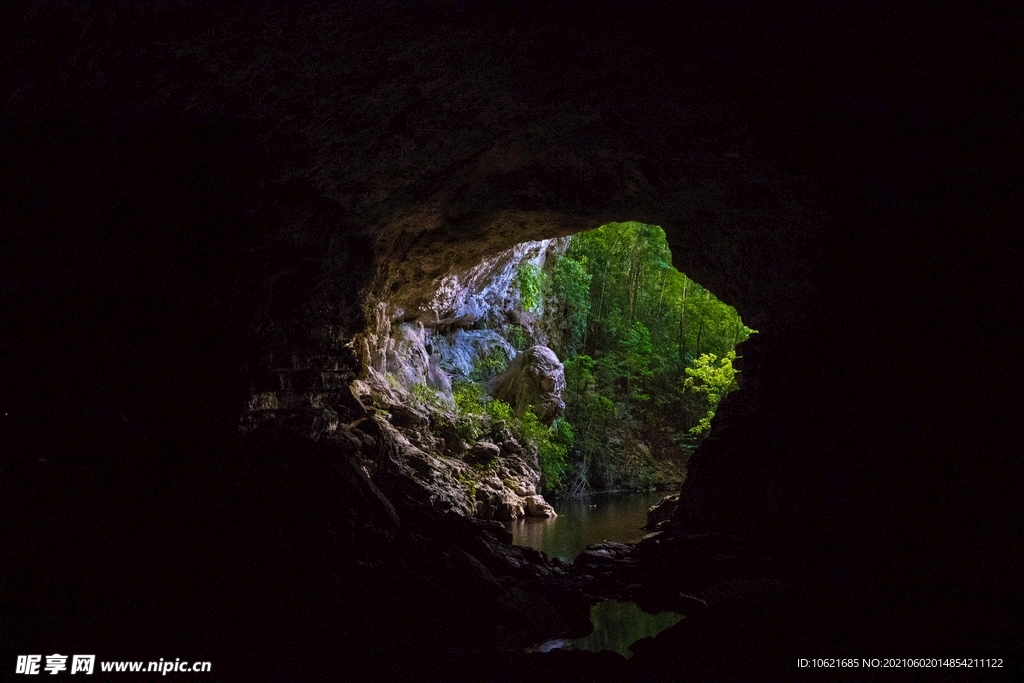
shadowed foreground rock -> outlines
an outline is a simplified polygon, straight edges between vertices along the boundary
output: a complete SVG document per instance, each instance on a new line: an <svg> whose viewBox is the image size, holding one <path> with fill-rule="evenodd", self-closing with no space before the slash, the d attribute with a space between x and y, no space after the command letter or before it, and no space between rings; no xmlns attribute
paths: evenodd
<svg viewBox="0 0 1024 683"><path fill-rule="evenodd" d="M1021 214L1019 24L996 4L953 2L926 8L850 3L414 3L14 2L5 4L1 87L0 430L6 610L1 641L19 653L94 652L111 659L209 658L225 680L281 676L329 681L356 671L381 680L663 680L793 677L795 656L1005 656L1010 667L1024 644L1022 427L1020 406ZM711 432L694 457L666 534L629 550L638 595L662 605L681 594L706 597L708 612L640 645L629 663L581 652L522 657L505 649L572 622L583 607L542 558L508 545L494 526L453 512L476 504L404 476L420 457L357 462L387 504L352 467L349 454L377 452L381 418L342 390L375 352L381 369L424 356L352 341L406 324L410 344L441 282L515 246L630 218L664 227L676 266L728 303L759 333L738 349L741 388L720 404ZM593 594L626 588L615 566L594 561ZM421 429L417 415L396 410L394 431ZM412 379L439 383L428 358ZM465 347L485 342L485 330L465 329ZM469 327L481 322L470 316L444 322Z"/></svg>

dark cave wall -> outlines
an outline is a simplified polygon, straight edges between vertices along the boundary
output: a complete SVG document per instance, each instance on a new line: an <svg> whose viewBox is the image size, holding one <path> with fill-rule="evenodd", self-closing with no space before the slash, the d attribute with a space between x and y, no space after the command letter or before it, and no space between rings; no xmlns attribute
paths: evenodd
<svg viewBox="0 0 1024 683"><path fill-rule="evenodd" d="M205 424L213 414L222 429L237 409L236 378L258 386L275 380L260 372L291 364L292 354L331 352L363 325L365 290L406 306L432 281L523 240L564 234L615 219L643 219L666 227L681 267L734 304L757 328L785 328L798 300L814 293L810 277L822 211L807 180L781 177L750 148L747 130L692 56L660 55L638 40L594 22L568 37L531 10L510 23L478 6L470 15L399 8L383 15L369 8L262 7L259 12L185 5L55 9L29 3L15 26L13 86L6 101L13 163L6 167L11 214L26 261L13 261L10 279L16 288L59 291L73 326L57 332L52 316L24 307L32 334L57 347L67 338L97 341L107 335L126 364L84 363L118 378L83 380L81 403L96 399L110 416L139 410L158 423L169 405L186 406L213 384L221 387L191 419ZM36 349L38 357L67 357L56 388L40 382L37 397L43 403L75 381L75 349ZM129 386L140 377L167 367L156 391ZM114 401L84 395L107 383L124 395ZM36 36L53 49L38 51Z"/></svg>
<svg viewBox="0 0 1024 683"><path fill-rule="evenodd" d="M9 19L3 107L3 214L10 240L3 259L4 410L15 465L45 454L90 465L83 443L146 443L231 438L244 400L296 356L332 353L352 364L342 343L366 324L364 303L380 293L399 305L414 301L429 281L521 241L562 235L613 220L642 220L664 226L679 268L710 288L762 333L741 348L744 389L722 405L713 434L694 460L677 521L686 529L753 532L773 540L784 564L843 590L908 589L955 595L968 602L1015 595L1024 509L1021 505L1018 332L1020 233L1013 230L1022 167L1003 153L1019 140L1020 93L1008 55L1020 35L1015 23L953 4L911 17L859 9L714 5L631 8L610 4L582 14L567 5L526 3L506 12L482 4L457 5L152 5L15 3Z"/></svg>

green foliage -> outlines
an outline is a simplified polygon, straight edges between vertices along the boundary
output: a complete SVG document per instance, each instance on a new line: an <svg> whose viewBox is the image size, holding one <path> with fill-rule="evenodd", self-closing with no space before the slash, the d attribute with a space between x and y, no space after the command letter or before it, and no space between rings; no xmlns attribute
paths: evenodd
<svg viewBox="0 0 1024 683"><path fill-rule="evenodd" d="M493 422L510 422L515 419L514 412L510 404L500 400L494 399L488 403L487 410Z"/></svg>
<svg viewBox="0 0 1024 683"><path fill-rule="evenodd" d="M532 264L527 263L522 265L518 270L516 279L519 291L522 310L539 313L542 309L544 285L544 275L540 268Z"/></svg>
<svg viewBox="0 0 1024 683"><path fill-rule="evenodd" d="M482 386L475 382L458 382L453 385L453 398L455 403L456 413L455 425L457 434L464 440L472 442L478 440L483 432L483 419L486 414L484 403L485 393Z"/></svg>
<svg viewBox="0 0 1024 683"><path fill-rule="evenodd" d="M512 407L506 402L489 397L480 382L457 382L453 387L453 396L456 408L456 430L460 437L467 441L476 441L496 422L505 422L524 446L536 452L541 470L542 486L551 491L557 490L562 482L566 466L566 455L574 440L573 426L563 419L556 419L550 427L543 424L531 410L527 410L521 419L516 417Z"/></svg>
<svg viewBox="0 0 1024 683"><path fill-rule="evenodd" d="M645 487L655 464L651 457L635 455L658 441L658 452L675 452L684 460L695 440L704 435L721 397L736 387L731 366L734 347L755 332L743 325L736 311L671 266L672 258L664 233L658 226L635 223L610 223L598 229L572 236L568 248L553 269L552 296L563 319L561 347L566 376L566 416L577 436L569 454L567 470L594 485ZM569 321L572 310L586 310L585 322Z"/></svg>
<svg viewBox="0 0 1024 683"><path fill-rule="evenodd" d="M640 387L645 386L646 380L650 380L653 376L652 363L654 351L649 330L640 322L635 322L620 341L623 357L621 365L629 387L629 397L638 403L649 399L649 395L641 391Z"/></svg>
<svg viewBox="0 0 1024 683"><path fill-rule="evenodd" d="M709 410L704 417L699 420L696 426L689 430L692 435L700 435L709 431L711 426L711 421L715 415L715 410Z"/></svg>
<svg viewBox="0 0 1024 683"><path fill-rule="evenodd" d="M485 393L481 384L474 382L456 382L453 386L453 398L455 403L457 414L461 416L481 416L485 413L484 408Z"/></svg>
<svg viewBox="0 0 1024 683"><path fill-rule="evenodd" d="M509 357L502 347L494 346L487 353L481 356L477 357L469 378L476 381L489 380L507 369L509 362Z"/></svg>
<svg viewBox="0 0 1024 683"><path fill-rule="evenodd" d="M453 385L453 396L456 412L455 428L458 434L463 440L471 442L477 441L495 422L514 423L516 419L512 407L506 402L492 398L486 393L482 384L472 381L468 382L458 382Z"/></svg>
<svg viewBox="0 0 1024 683"><path fill-rule="evenodd" d="M561 317L567 338L563 347L564 355L570 356L580 351L584 341L587 323L591 308L590 291L592 276L587 270L588 259L585 255L578 261L570 256L566 255L559 259L555 267L552 282L553 294L562 306Z"/></svg>
<svg viewBox="0 0 1024 683"><path fill-rule="evenodd" d="M428 409L433 412L439 412L444 410L449 407L444 398L438 391L425 384L414 384L410 390L414 402L417 406Z"/></svg>
<svg viewBox="0 0 1024 683"><path fill-rule="evenodd" d="M707 395L709 404L716 405L727 392L736 388L735 371L731 362L736 358L735 352L731 351L719 360L715 354L703 354L694 362L693 366L685 369L687 377L683 383L684 388L692 392Z"/></svg>
<svg viewBox="0 0 1024 683"><path fill-rule="evenodd" d="M686 391L706 397L708 411L689 432L696 436L707 432L719 402L726 393L737 388L732 362L735 358L735 352L731 351L719 360L714 354L703 354L695 360L693 366L685 369L687 377L683 382L683 387Z"/></svg>
<svg viewBox="0 0 1024 683"><path fill-rule="evenodd" d="M567 447L572 446L575 440L575 434L570 422L562 418L556 418L553 422L550 429L553 441Z"/></svg>
<svg viewBox="0 0 1024 683"><path fill-rule="evenodd" d="M531 410L526 410L521 420L516 421L513 428L522 442L536 451L541 472L541 483L546 490L557 491L562 484L567 464L566 456L568 449L572 444L574 437L571 425L564 420L556 419L550 428L543 424Z"/></svg>
<svg viewBox="0 0 1024 683"><path fill-rule="evenodd" d="M458 473L457 478L459 481L466 489L471 499L475 499L477 487L476 481L462 473Z"/></svg>
<svg viewBox="0 0 1024 683"><path fill-rule="evenodd" d="M507 329L505 336L507 341L511 344L512 347L518 351L523 351L528 345L528 340L524 328L519 325L510 325Z"/></svg>

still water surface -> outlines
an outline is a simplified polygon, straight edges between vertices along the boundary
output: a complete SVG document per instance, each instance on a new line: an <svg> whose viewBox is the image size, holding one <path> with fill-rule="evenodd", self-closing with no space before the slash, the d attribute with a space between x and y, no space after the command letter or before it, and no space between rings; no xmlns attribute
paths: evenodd
<svg viewBox="0 0 1024 683"><path fill-rule="evenodd" d="M549 556L571 561L589 545L607 541L623 543L638 542L647 532L640 528L646 523L647 509L662 499L668 493L662 492L647 493L600 493L581 499L564 499L552 501L558 516L552 519L540 518L527 518L505 523L513 535L513 543L535 548L544 552Z"/></svg>
<svg viewBox="0 0 1024 683"><path fill-rule="evenodd" d="M513 535L513 543L536 548L549 556L571 561L589 545L607 541L623 543L638 542L647 532L640 528L646 523L647 509L668 494L659 493L601 493L582 499L567 499L552 501L558 516L552 519L529 518L506 523ZM645 637L652 637L681 620L683 615L670 612L646 614L633 602L606 600L591 607L591 617L595 629L584 638L552 640L533 649L544 653L553 649L613 651L627 658L632 656L628 646Z"/></svg>
<svg viewBox="0 0 1024 683"><path fill-rule="evenodd" d="M683 619L683 615L667 612L652 615L644 612L633 602L606 600L591 607L591 621L594 625L594 629L589 635L582 638L551 640L537 647L533 651L544 652L556 649L616 652L626 658L631 656L630 645L643 638L652 637Z"/></svg>
<svg viewBox="0 0 1024 683"><path fill-rule="evenodd" d="M606 541L618 543L636 543L648 532L639 527L647 523L647 509L668 495L664 493L651 494L598 494L582 500L560 500L553 503L558 516L553 519L526 518L507 523L515 544L543 550L548 556L571 560L589 546ZM630 658L630 645L643 638L651 638L680 622L684 615L673 612L649 614L632 602L606 600L590 607L590 618L595 630L583 638L552 640L537 646L535 650L545 652L553 649L602 651L606 649Z"/></svg>

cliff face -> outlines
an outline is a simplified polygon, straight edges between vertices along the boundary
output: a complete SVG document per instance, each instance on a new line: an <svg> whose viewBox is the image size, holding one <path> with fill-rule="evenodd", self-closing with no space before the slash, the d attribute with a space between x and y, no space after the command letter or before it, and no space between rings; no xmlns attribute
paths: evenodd
<svg viewBox="0 0 1024 683"><path fill-rule="evenodd" d="M673 520L677 529L766 538L779 570L860 608L852 630L922 643L952 622L995 643L1009 643L1019 602L1021 500L1018 336L1011 322L1020 306L1019 163L1004 153L1020 138L1014 53L1020 33L1007 18L947 5L908 19L856 6L810 9L798 3L627 8L518 5L509 11L481 3L207 6L189 2L137 5L20 2L9 13L3 96L4 335L4 435L13 455L4 459L5 502L14 508L20 615L30 622L37 596L48 623L69 624L50 586L97 586L156 599L148 584L112 580L100 558L120 547L143 548L154 499L166 501L161 526L181 549L195 542L175 520L216 516L238 481L269 534L252 533L231 553L217 556L216 534L202 547L225 577L179 559L180 587L229 585L255 547L283 564L255 584L270 592L332 569L318 554L286 564L287 549L306 527L305 489L297 485L274 499L255 495L275 477L221 476L235 457L239 412L293 409L318 432L360 410L342 391L367 367L387 374L391 360L440 387L420 310L444 281L525 241L557 238L613 220L638 220L665 227L676 266L732 304L759 334L742 348L742 389L720 405L712 434L695 456ZM488 342L468 329L444 335L453 367ZM76 577L61 528L95 540ZM474 563L447 546L430 558L468 576L483 576ZM473 306L457 297L436 311L434 325ZM423 589L458 594L437 569ZM167 577L141 549L130 565ZM945 634L950 651L977 643ZM336 391L338 401L313 405L317 393ZM379 438L365 422L360 444ZM351 593L337 592L337 604L355 604ZM474 596L498 589L481 579ZM118 615L139 611L127 597ZM270 447L260 457L288 459Z"/></svg>
<svg viewBox="0 0 1024 683"><path fill-rule="evenodd" d="M510 520L529 515L554 516L553 510L537 495L540 481L536 448L519 442L499 422L482 426L453 400L452 383L493 379L502 369L543 349L548 365L562 367L551 350L533 343L547 340L540 322L543 310L524 311L516 275L525 267L540 270L566 248L565 239L521 243L465 270L405 289L402 307L384 298L388 290L370 292L365 305L374 324L347 341L342 348L353 349L359 358L357 374L342 372L334 356L293 357L294 368L275 370L281 386L254 392L241 414L241 433L284 427L309 439L349 438L346 428L370 412L387 445L379 456L387 460L390 475L410 477L422 503L486 519ZM519 388L509 401L520 416L529 404L560 406L565 377L547 387L540 376L519 380L521 374L511 368L500 377ZM518 352L509 338L520 344Z"/></svg>

